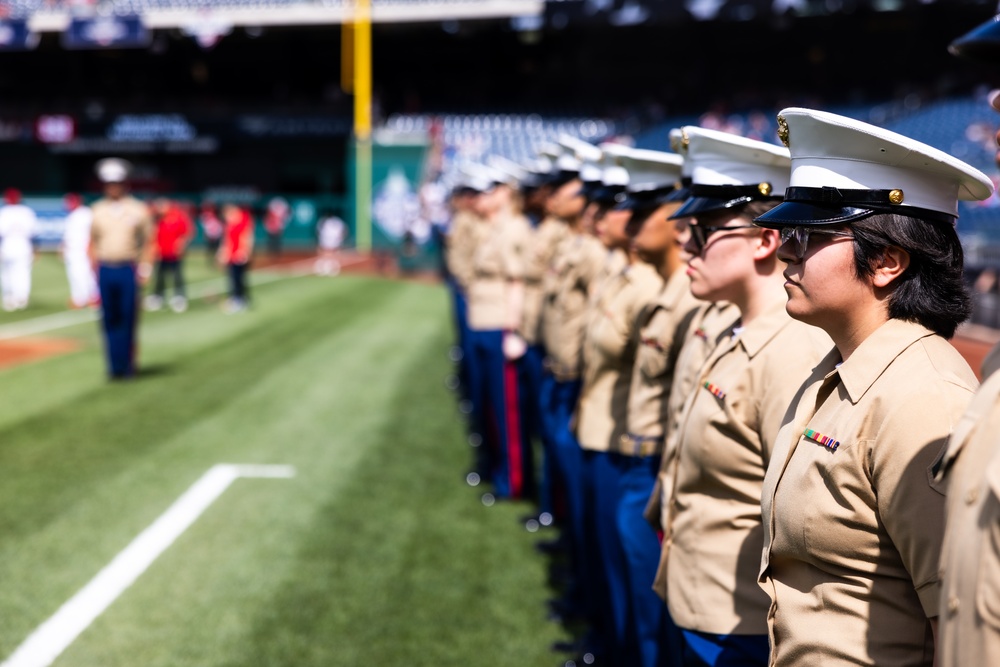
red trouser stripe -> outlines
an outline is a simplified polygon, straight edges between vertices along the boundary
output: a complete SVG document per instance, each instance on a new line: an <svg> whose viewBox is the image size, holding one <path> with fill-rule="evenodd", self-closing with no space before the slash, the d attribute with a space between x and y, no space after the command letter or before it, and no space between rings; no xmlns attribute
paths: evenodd
<svg viewBox="0 0 1000 667"><path fill-rule="evenodd" d="M514 363L510 361L504 361L504 388L506 404L508 471L510 487L510 496L515 497L521 497L523 493L522 455L521 424L519 405L517 370Z"/></svg>

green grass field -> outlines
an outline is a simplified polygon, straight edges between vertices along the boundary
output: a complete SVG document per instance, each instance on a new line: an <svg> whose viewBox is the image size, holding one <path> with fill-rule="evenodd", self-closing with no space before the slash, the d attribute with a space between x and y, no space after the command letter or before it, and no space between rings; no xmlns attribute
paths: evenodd
<svg viewBox="0 0 1000 667"><path fill-rule="evenodd" d="M539 536L526 533L517 521L529 506L503 503L487 508L463 481L469 456L453 395L444 388L450 338L447 295L441 287L349 275L332 279L257 272L252 311L225 316L211 299L196 299L188 313L144 313L141 331L141 377L130 383L106 383L96 323L87 322L42 334L81 342L77 352L0 370L0 662L212 466L219 463L289 464L298 470L294 479L239 479L52 664L79 667L339 666L556 665L549 646L563 631L545 619L546 562L532 547ZM68 293L58 258L42 255L36 263L32 307L20 314L0 314L0 332L5 325L63 311ZM199 257L189 262L189 278L199 290L223 284Z"/></svg>

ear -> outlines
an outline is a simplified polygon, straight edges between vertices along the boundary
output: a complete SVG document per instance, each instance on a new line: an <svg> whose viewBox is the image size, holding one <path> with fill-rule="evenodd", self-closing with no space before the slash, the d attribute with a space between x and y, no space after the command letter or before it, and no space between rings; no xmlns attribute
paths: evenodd
<svg viewBox="0 0 1000 667"><path fill-rule="evenodd" d="M888 246L873 266L872 285L878 288L885 288L906 271L910 262L910 256L908 252L895 246Z"/></svg>
<svg viewBox="0 0 1000 667"><path fill-rule="evenodd" d="M754 249L753 260L758 261L767 259L775 255L779 246L781 245L779 231L772 229L761 229L761 234L757 237L757 241Z"/></svg>

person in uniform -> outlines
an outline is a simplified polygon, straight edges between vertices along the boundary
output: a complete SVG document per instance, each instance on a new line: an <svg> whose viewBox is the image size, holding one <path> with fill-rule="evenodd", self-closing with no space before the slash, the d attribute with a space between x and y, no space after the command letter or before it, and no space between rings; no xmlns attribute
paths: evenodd
<svg viewBox="0 0 1000 667"><path fill-rule="evenodd" d="M543 282L558 246L570 233L566 220L578 217L585 203L581 191L580 162L572 151L568 151L557 158L553 171L547 180L547 188L550 192L545 204L545 215L533 229L526 255L524 308L520 332L528 347L521 361L521 387L524 393L526 418L530 433L539 436L543 449L542 464L539 488L539 511L537 517L530 517L527 524L549 526L554 522L555 494L555 446L551 419L547 418L546 408L550 402L552 386L545 381L544 362L546 356L541 331L541 313L545 296ZM573 146L575 141L567 136L560 139L565 148Z"/></svg>
<svg viewBox="0 0 1000 667"><path fill-rule="evenodd" d="M792 172L784 203L757 219L758 225L780 231L790 315L827 331L835 345L797 393L777 439L762 494L764 544L759 581L771 601L768 617L772 665L869 665L883 667L933 665L940 592L938 567L943 533L944 496L931 471L977 387L976 376L947 340L971 311L971 300L963 279L962 247L955 229L958 199L983 200L994 192L988 177L949 155L908 138L859 121L819 111L791 107L778 116L782 140L791 147Z"/></svg>
<svg viewBox="0 0 1000 667"><path fill-rule="evenodd" d="M685 266L681 257L681 244L687 233L687 222L668 219L686 197L687 189L680 185L683 159L679 154L635 149L622 161L631 178L627 194L634 208L629 230L637 257L654 268L664 282L662 290L640 315L637 325L637 348L628 396L626 426L614 463L618 467L619 485L616 501L618 538L624 555L624 578L627 584L629 653L626 664L654 667L670 663L669 657L677 654L678 636L651 586L658 566L660 549L657 535L644 519L643 512L657 477L663 446L667 399L675 363L689 323L700 302L691 294Z"/></svg>
<svg viewBox="0 0 1000 667"><path fill-rule="evenodd" d="M530 224L521 213L517 194L507 176L481 167L482 193L476 200L477 213L484 221L483 234L476 244L468 292L468 317L472 358L470 383L476 431L483 435L483 445L492 458L486 472L493 481L494 494L484 494L483 500L489 505L496 498L523 498L533 493L532 465L528 458L529 448L521 415L516 362L525 353L526 343L518 333L523 315L525 256L530 238Z"/></svg>
<svg viewBox="0 0 1000 667"><path fill-rule="evenodd" d="M640 260L635 254L626 230L636 205L635 199L624 196L597 221L598 236L610 252L607 276L590 299L583 343L583 382L575 419L575 435L583 451L582 479L584 506L585 549L588 553L589 583L595 587L594 597L601 636L606 645L595 649L606 654L613 664L623 664L630 652L627 621L629 610L624 555L617 529L617 503L622 467L618 463L623 436L626 432L627 406L637 348L636 334L640 315L663 288L663 279L652 265ZM628 149L622 148L618 156L628 154Z"/></svg>
<svg viewBox="0 0 1000 667"><path fill-rule="evenodd" d="M591 153L581 166L581 193L587 200L582 210L578 207L577 196L551 198L549 204L550 213L565 220L569 233L558 246L543 282L544 297L542 306L540 335L546 351L543 407L554 447L556 478L563 483L567 520L562 527L570 553L572 578L564 599L556 602L556 611L565 618L575 616L593 620L596 610L589 597L588 555L584 547L584 498L582 482L582 451L571 426L572 418L579 398L583 365L583 340L590 296L608 258L608 250L594 235L594 220L600 210L605 210L614 204L616 195L623 195L628 173L620 166L600 167L600 157ZM570 648L584 653L590 646L578 645Z"/></svg>
<svg viewBox="0 0 1000 667"><path fill-rule="evenodd" d="M731 329L739 317L739 309L725 301L707 302L699 301L700 305L691 317L673 368L673 375L669 389L663 427L665 436L660 469L645 511L645 517L656 530L662 534L669 523L669 510L675 471L677 444L680 432L679 426L686 399L694 390L702 365L723 337L723 333ZM653 585L654 591L665 602L667 598L666 550L662 550L660 562ZM688 147L680 127L670 131L671 147L674 152L686 156ZM685 160L682 166L681 189L677 192L685 198L690 194L691 176L691 160ZM683 247L690 235L688 220L678 219L685 229L680 238ZM692 256L682 247L681 256L685 266Z"/></svg>
<svg viewBox="0 0 1000 667"><path fill-rule="evenodd" d="M942 667L1000 664L1000 443L996 436L1000 422L1000 374L993 373L1000 364L1000 348L998 344L983 362L982 375L984 381L952 435L937 477L946 489L945 535L939 569L941 578L938 663ZM1000 62L1000 21L995 18L952 43L950 49L954 54L995 65ZM996 92L990 95L991 106L1000 111Z"/></svg>
<svg viewBox="0 0 1000 667"><path fill-rule="evenodd" d="M73 192L65 196L64 200L67 211L61 247L70 289L70 303L73 308L82 308L95 304L98 299L98 288L92 265L88 253L92 215L90 207L84 205L81 197Z"/></svg>
<svg viewBox="0 0 1000 667"><path fill-rule="evenodd" d="M673 216L693 218L687 245L692 294L702 300L731 302L741 312L700 370L696 387L687 400L680 424L668 517L662 548L665 552L668 612L683 634L683 665L690 666L768 665L767 598L755 585L761 547L760 491L776 435L793 394L831 344L821 330L793 321L785 311L782 266L775 254L780 243L777 231L757 229L751 220L781 201L777 194L788 184L790 159L786 148L721 132L685 126L683 134L692 168L691 196Z"/></svg>
<svg viewBox="0 0 1000 667"><path fill-rule="evenodd" d="M147 281L150 273L152 222L148 207L128 193L127 182L132 168L128 162L115 158L107 158L97 163L96 171L99 179L104 183L104 197L93 203L90 250L91 260L97 267L98 283L102 306L102 329L104 336L108 375L112 380L132 377L136 371L136 336L139 292L138 283Z"/></svg>
<svg viewBox="0 0 1000 667"><path fill-rule="evenodd" d="M37 225L36 215L32 209L21 203L21 192L11 187L4 194L5 203L0 209L0 290L2 290L2 307L7 311L26 309L30 300L32 267L34 250L31 239Z"/></svg>

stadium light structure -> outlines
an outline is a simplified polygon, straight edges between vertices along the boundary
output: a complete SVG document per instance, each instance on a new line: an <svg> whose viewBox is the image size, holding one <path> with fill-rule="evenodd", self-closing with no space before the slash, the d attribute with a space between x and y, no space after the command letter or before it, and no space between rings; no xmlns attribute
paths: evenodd
<svg viewBox="0 0 1000 667"><path fill-rule="evenodd" d="M343 37L350 37L351 64L349 85L342 86L354 94L355 190L355 236L357 250L364 252L370 251L372 243L372 131L371 106L372 84L371 25L371 0L355 0L353 20L350 26L345 25ZM343 56L347 56L348 50L345 46ZM344 67L341 74L346 74L348 68Z"/></svg>

